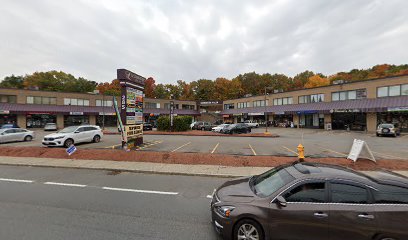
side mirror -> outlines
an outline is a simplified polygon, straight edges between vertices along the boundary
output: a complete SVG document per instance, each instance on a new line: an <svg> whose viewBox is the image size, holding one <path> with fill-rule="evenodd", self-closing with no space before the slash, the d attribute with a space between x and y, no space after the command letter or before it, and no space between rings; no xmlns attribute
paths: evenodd
<svg viewBox="0 0 408 240"><path fill-rule="evenodd" d="M278 205L282 207L286 207L287 205L287 203L284 197L280 196L279 196L275 199L278 201L276 201Z"/></svg>

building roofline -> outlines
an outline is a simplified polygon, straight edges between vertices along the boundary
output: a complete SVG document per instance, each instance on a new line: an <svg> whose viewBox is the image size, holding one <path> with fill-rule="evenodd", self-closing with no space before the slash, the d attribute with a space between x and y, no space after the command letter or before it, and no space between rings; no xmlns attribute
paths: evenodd
<svg viewBox="0 0 408 240"><path fill-rule="evenodd" d="M324 88L342 85L347 85L357 83L365 82L370 81L374 81L386 79L395 78L401 77L408 76L408 74L400 74L402 75L398 75L386 77L377 78L362 80L353 81L351 82L347 82L339 84L332 84L324 86L315 87L311 88L306 88L293 90L276 93L271 93L268 95L280 94L284 93L288 93L292 92L309 90L314 89ZM256 95L245 97L231 99L225 100L222 102L229 101L237 100L241 99L245 99L264 96L264 94L260 95Z"/></svg>

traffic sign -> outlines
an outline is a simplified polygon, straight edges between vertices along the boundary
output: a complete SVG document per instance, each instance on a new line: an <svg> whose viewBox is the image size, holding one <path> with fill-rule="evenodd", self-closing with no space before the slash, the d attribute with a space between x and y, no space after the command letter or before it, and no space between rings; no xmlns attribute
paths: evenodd
<svg viewBox="0 0 408 240"><path fill-rule="evenodd" d="M67 154L70 156L71 155L77 150L75 146L74 145L70 145L66 150Z"/></svg>

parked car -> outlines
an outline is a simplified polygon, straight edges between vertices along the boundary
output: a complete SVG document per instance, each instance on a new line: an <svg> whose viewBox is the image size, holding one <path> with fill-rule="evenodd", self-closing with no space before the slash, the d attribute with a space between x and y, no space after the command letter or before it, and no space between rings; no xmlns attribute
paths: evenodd
<svg viewBox="0 0 408 240"><path fill-rule="evenodd" d="M194 125L198 122L194 121L196 122L192 122L190 125L190 129L193 129Z"/></svg>
<svg viewBox="0 0 408 240"><path fill-rule="evenodd" d="M80 126L73 126L65 128L58 132L47 135L43 138L42 144L46 146L61 146L68 147L73 144L85 142L95 142L95 143L99 142L103 136L103 134L99 126L91 125L82 125Z"/></svg>
<svg viewBox="0 0 408 240"><path fill-rule="evenodd" d="M377 126L376 136L393 136L395 137L400 135L400 129L398 128L393 124L381 124Z"/></svg>
<svg viewBox="0 0 408 240"><path fill-rule="evenodd" d="M5 129L0 129L0 143L10 142L19 141L30 141L35 138L35 133L32 131L26 129L16 128L3 128Z"/></svg>
<svg viewBox="0 0 408 240"><path fill-rule="evenodd" d="M198 121L200 122L196 122L196 123L193 127L192 129L199 130L207 131L211 131L212 127L211 123L207 122L206 122Z"/></svg>
<svg viewBox="0 0 408 240"><path fill-rule="evenodd" d="M56 131L57 129L57 125L54 123L46 123L44 127L44 131Z"/></svg>
<svg viewBox="0 0 408 240"><path fill-rule="evenodd" d="M248 133L251 132L251 128L247 125L244 123L238 123L236 124L232 124L224 128L222 132L226 134L244 133Z"/></svg>
<svg viewBox="0 0 408 240"><path fill-rule="evenodd" d="M212 128L213 133L214 132L218 132L219 133L224 131L222 130L230 125L231 124L223 124L219 125L215 127Z"/></svg>
<svg viewBox="0 0 408 240"><path fill-rule="evenodd" d="M17 128L21 128L15 123L11 123L13 124L3 124L1 127L1 129Z"/></svg>
<svg viewBox="0 0 408 240"><path fill-rule="evenodd" d="M150 132L153 128L153 125L150 123L143 123L143 131L149 131L150 129Z"/></svg>
<svg viewBox="0 0 408 240"><path fill-rule="evenodd" d="M338 166L313 163L296 163L277 167L257 176L242 178L226 182L214 191L211 203L212 221L218 233L222 234L225 239L300 239L366 239L387 240L408 239L408 232L406 228L408 197L408 178L392 172L384 171L375 172L369 176L362 173Z"/></svg>
<svg viewBox="0 0 408 240"><path fill-rule="evenodd" d="M257 128L259 127L259 123L255 122L251 120L245 120L244 123L251 128Z"/></svg>

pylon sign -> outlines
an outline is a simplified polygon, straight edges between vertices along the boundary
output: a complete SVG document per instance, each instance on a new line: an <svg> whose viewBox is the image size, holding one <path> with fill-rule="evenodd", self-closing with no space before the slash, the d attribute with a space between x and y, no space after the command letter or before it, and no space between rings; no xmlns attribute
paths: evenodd
<svg viewBox="0 0 408 240"><path fill-rule="evenodd" d="M124 126L123 132L126 143L128 148L143 144L143 102L144 94L145 78L137 74L125 69L117 69L117 79L119 80L121 88L120 109L120 117Z"/></svg>

